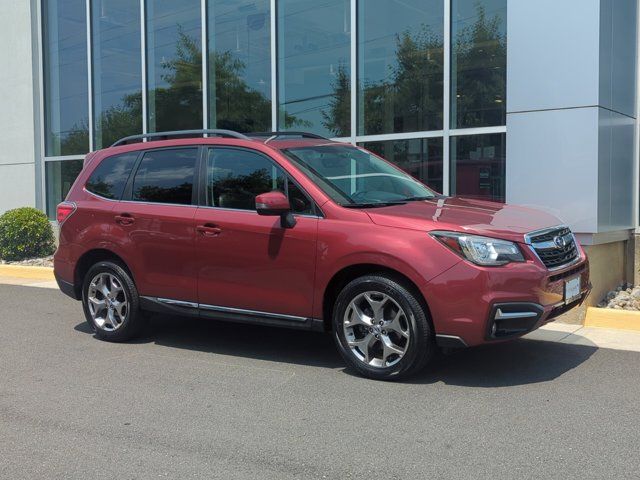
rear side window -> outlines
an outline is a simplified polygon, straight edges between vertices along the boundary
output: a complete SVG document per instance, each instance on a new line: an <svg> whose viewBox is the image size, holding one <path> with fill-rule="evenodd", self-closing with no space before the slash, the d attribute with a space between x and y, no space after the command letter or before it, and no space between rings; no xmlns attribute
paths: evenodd
<svg viewBox="0 0 640 480"><path fill-rule="evenodd" d="M114 156L103 159L90 176L86 183L85 188L90 192L105 198L119 200L121 197L132 168L138 155L138 151Z"/></svg>
<svg viewBox="0 0 640 480"><path fill-rule="evenodd" d="M192 199L195 170L198 148L188 148L186 149L170 149L151 151L145 153L141 161L134 178L132 192L132 199L138 201L173 204L192 204Z"/></svg>

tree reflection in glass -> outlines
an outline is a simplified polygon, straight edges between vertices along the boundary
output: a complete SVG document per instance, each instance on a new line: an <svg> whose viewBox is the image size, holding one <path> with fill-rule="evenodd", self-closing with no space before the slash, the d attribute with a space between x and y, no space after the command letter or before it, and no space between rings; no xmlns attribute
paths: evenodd
<svg viewBox="0 0 640 480"><path fill-rule="evenodd" d="M201 34L201 5L199 0L146 0L147 28L147 76L149 88L148 97L148 128L151 132L203 128L202 108L202 65Z"/></svg>
<svg viewBox="0 0 640 480"><path fill-rule="evenodd" d="M52 156L83 154L89 150L88 119L88 105L86 19L85 0L50 0L42 3L42 14L43 30L42 34L44 89L44 101L45 155ZM10 48L10 41L4 48Z"/></svg>
<svg viewBox="0 0 640 480"><path fill-rule="evenodd" d="M93 89L93 111L95 116L94 133L94 149L107 147L120 138L142 132L141 91L142 86L140 24L140 8L138 4L129 0L91 0L92 11Z"/></svg>
<svg viewBox="0 0 640 480"><path fill-rule="evenodd" d="M452 47L452 61L451 128L465 128L504 125L506 121L506 53L507 49L506 30L506 0L452 0L452 35L455 43Z"/></svg>
<svg viewBox="0 0 640 480"><path fill-rule="evenodd" d="M432 130L442 129L443 103L443 2L439 0L368 0L359 2L358 35L359 60L358 64L359 80L358 102L359 108L358 134L364 135Z"/></svg>
<svg viewBox="0 0 640 480"><path fill-rule="evenodd" d="M326 0L322 2L310 2L306 0L279 0L277 16L278 22L278 56L279 128L284 129L291 127L290 117L296 117L295 126L321 135L342 137L350 135L350 77L351 73L350 58L350 2L346 0Z"/></svg>
<svg viewBox="0 0 640 480"><path fill-rule="evenodd" d="M228 129L244 132L271 130L271 59L270 36L270 0L208 0L209 96L209 123L212 127Z"/></svg>

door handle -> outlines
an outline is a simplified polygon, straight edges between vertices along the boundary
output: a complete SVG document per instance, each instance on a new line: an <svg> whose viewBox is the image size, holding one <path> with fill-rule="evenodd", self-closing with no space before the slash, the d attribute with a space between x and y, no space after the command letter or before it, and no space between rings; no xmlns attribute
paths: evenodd
<svg viewBox="0 0 640 480"><path fill-rule="evenodd" d="M215 225L211 224L203 224L205 225L200 225L196 227L197 232L198 232L204 236L218 236L222 231L222 229Z"/></svg>
<svg viewBox="0 0 640 480"><path fill-rule="evenodd" d="M135 221L134 217L130 214L126 213L121 213L123 214L117 215L115 217L115 222L119 224L124 226L133 224Z"/></svg>

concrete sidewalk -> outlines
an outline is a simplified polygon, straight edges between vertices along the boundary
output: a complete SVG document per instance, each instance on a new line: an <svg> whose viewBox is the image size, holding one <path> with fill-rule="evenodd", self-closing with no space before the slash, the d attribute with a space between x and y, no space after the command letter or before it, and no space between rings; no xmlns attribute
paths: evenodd
<svg viewBox="0 0 640 480"><path fill-rule="evenodd" d="M640 331L595 327L586 327L581 325L567 324L555 321L529 334L525 338L535 340L619 350L640 352ZM0 284L14 285L54 289L58 288L53 275L53 269L45 267L30 267L11 265L0 265Z"/></svg>
<svg viewBox="0 0 640 480"><path fill-rule="evenodd" d="M585 327L581 325L567 324L559 322L552 322L525 336L525 338L535 340L555 342L567 344L586 346L594 346L600 348L619 350L640 352L640 332L629 330L615 329L596 327Z"/></svg>

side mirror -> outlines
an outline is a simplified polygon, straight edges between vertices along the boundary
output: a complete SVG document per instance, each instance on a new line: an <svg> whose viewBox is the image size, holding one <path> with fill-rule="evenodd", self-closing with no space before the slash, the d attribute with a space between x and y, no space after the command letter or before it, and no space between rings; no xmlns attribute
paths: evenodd
<svg viewBox="0 0 640 480"><path fill-rule="evenodd" d="M276 191L272 191L256 196L255 200L256 210L259 215L268 216L281 216L281 226L284 228L292 228L295 226L296 222L291 212L291 207L288 199L282 192Z"/></svg>

